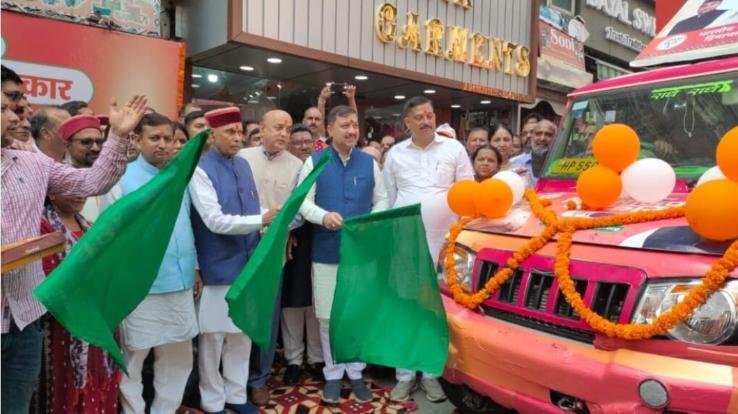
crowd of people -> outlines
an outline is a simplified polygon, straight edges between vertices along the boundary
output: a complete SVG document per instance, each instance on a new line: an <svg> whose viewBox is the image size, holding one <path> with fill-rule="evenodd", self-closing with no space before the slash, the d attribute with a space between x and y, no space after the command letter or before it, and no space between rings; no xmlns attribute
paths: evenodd
<svg viewBox="0 0 738 414"><path fill-rule="evenodd" d="M355 400L366 402L373 397L363 378L364 363L335 364L331 356L329 325L338 267L340 232L344 218L420 202L431 257L436 257L449 228L456 218L446 204L446 192L455 181L469 179L484 180L503 170L515 171L532 185L541 173L542 163L556 133L555 123L534 114L525 118L519 135L506 126L472 128L464 145L449 124L437 126L433 103L424 96L407 99L401 114L408 136L386 136L366 142L362 139L353 85L343 89L348 104L328 108L332 92L328 86L321 91L317 106L306 109L299 124L285 110L271 109L258 120L244 120L237 106L206 111L188 104L176 121L149 108L145 96L136 96L122 107L113 102L108 115L96 114L82 102L32 109L24 95L22 81L11 69L2 67L2 245L57 231L65 234L66 250L2 275L2 411L27 413L31 405L39 412L144 413L142 369L147 355L154 353L152 413L173 413L180 405L194 367L198 372L201 407L205 412L222 413L226 408L239 413L252 413L271 399L267 381L272 371L280 332L286 367L281 381L288 385L297 385L305 372L323 376L325 383L321 397L326 404L340 401L343 376L347 375ZM117 329L129 374L122 375L103 351L73 337L36 301L31 292L55 268L105 208L147 183L173 158L189 139L209 127L211 132L180 208L167 251L149 294ZM271 345L267 348L256 347L229 319L225 294L250 257L261 235L294 189L307 176L325 150L333 155L300 209L300 220L293 221L279 298L275 303ZM397 382L390 394L391 400L406 401L418 386L435 402L446 399L441 386L434 376L395 367Z"/></svg>

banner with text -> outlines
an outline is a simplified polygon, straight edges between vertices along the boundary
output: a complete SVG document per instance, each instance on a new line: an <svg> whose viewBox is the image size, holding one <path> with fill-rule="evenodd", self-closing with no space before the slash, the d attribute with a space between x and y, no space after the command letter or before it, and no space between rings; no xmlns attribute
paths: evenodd
<svg viewBox="0 0 738 414"><path fill-rule="evenodd" d="M630 65L634 67L652 66L672 62L680 62L729 55L738 53L738 0L709 1L697 0L688 0L679 11L638 56Z"/></svg>
<svg viewBox="0 0 738 414"><path fill-rule="evenodd" d="M143 93L148 96L150 106L157 111L171 117L176 117L181 98L184 69L184 44L165 40L113 31L82 25L10 12L3 12L1 53L4 65L13 70L22 78L26 95L31 105L59 105L74 100L86 101L95 112L107 113L111 97L124 102L135 94Z"/></svg>

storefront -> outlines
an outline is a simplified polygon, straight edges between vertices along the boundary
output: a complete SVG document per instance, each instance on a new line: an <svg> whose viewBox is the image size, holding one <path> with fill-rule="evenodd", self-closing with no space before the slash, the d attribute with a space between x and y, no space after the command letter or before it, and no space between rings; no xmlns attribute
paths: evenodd
<svg viewBox="0 0 738 414"><path fill-rule="evenodd" d="M229 0L226 5L191 0L182 2L180 33L188 43L190 96L204 106L239 104L246 118L257 118L266 110L276 107L284 108L298 121L305 109L315 103L322 87L328 82L349 83L357 85L357 102L367 135L378 138L385 133L403 134L399 116L404 101L413 96L425 94L434 101L439 124L448 121L460 132L477 125L491 125L502 122L516 127L520 103L533 103L536 89L536 58L537 14L532 1L504 0L493 2L473 0L363 1L326 0L321 2L260 0ZM331 105L346 101L340 97L331 99Z"/></svg>
<svg viewBox="0 0 738 414"><path fill-rule="evenodd" d="M582 6L581 15L589 32L589 36L585 43L588 71L594 75L596 81L632 72L629 64L646 46L656 34L656 23L654 2L646 0L584 0Z"/></svg>

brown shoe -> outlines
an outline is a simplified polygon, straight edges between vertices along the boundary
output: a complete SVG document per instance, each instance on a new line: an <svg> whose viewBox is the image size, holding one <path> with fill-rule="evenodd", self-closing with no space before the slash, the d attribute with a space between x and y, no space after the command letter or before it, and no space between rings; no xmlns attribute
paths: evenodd
<svg viewBox="0 0 738 414"><path fill-rule="evenodd" d="M251 389L251 402L258 406L265 406L269 402L270 398L270 390L265 386L260 387Z"/></svg>

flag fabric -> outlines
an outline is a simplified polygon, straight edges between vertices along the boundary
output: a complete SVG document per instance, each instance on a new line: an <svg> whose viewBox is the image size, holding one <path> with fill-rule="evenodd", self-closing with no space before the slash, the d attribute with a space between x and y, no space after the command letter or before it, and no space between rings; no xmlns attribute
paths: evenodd
<svg viewBox="0 0 738 414"><path fill-rule="evenodd" d="M335 362L353 362L358 361L399 368L421 371L435 375L442 374L447 358L449 339L446 317L437 282L437 277L428 248L419 204L361 216L344 221L342 229L336 291L332 306L330 324L330 341Z"/></svg>
<svg viewBox="0 0 738 414"><path fill-rule="evenodd" d="M209 134L207 130L198 134L183 147L177 157L171 161L152 179L137 190L125 196L105 210L59 265L33 292L36 297L71 335L107 351L123 371L127 372L124 358L113 335L118 326L146 297L158 273L175 224L185 191L199 160L202 147Z"/></svg>
<svg viewBox="0 0 738 414"><path fill-rule="evenodd" d="M263 348L269 348L272 334L272 324L279 286L281 280L289 228L310 189L330 158L330 150L325 152L308 176L294 190L277 215L256 247L253 254L226 294L226 300L229 305L229 315L235 325L241 329L254 343Z"/></svg>

